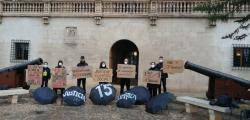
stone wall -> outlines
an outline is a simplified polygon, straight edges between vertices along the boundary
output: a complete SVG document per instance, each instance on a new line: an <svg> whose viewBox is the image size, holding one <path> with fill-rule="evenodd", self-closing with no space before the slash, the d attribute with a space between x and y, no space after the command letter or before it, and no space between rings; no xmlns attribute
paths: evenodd
<svg viewBox="0 0 250 120"><path fill-rule="evenodd" d="M102 60L109 62L110 49L115 42L124 39L129 40L136 44L139 50L139 85L145 85L141 80L142 76L142 72L150 67L149 64L152 60L158 62L158 56L162 55L166 58L188 60L200 65L218 70L238 76L247 79L250 77L249 71L232 70L232 57L233 51L232 44L250 44L250 37L248 37L244 40L240 41L226 40L221 39L222 36L234 30L237 26L232 20L227 23L217 22L217 27L209 27L207 19L199 18L158 18L156 26L151 26L148 19L140 18L104 18L101 25L94 25L95 21L91 18L51 18L48 25L42 23L41 18L25 17L4 17L0 26L0 68L14 64L10 62L11 39L31 40L30 59L34 59L40 57L49 62L49 67L55 67L59 59L63 60L66 67L70 74L70 69L78 63L81 55L85 56L87 61L92 67L97 68ZM183 91L207 91L208 77L202 75L186 69L183 73L170 75L167 83L168 89ZM75 43L71 44L65 43L65 31L66 27L77 27L77 35ZM76 80L73 80L71 76L68 76L68 82L70 86L76 84ZM87 86L92 86L96 84L89 79Z"/></svg>

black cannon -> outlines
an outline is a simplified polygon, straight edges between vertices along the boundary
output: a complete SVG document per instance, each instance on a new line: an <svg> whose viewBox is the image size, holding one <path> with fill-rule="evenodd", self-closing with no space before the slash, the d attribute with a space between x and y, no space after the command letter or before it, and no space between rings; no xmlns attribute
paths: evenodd
<svg viewBox="0 0 250 120"><path fill-rule="evenodd" d="M188 61L185 64L185 69L189 69L191 70L207 76L209 77L209 81L207 94L206 94L209 99L213 99L221 95L227 95L233 97L231 98L239 99L243 99L250 100L250 90L249 92L250 86L250 81L245 79L240 78L235 76L218 71L198 65L195 64Z"/></svg>
<svg viewBox="0 0 250 120"><path fill-rule="evenodd" d="M33 60L25 63L19 64L12 66L0 69L0 85L2 86L6 86L10 88L21 87L22 87L26 84L25 81L26 74L25 73L25 69L27 69L27 66L30 65L39 65L43 63L43 60L40 58Z"/></svg>

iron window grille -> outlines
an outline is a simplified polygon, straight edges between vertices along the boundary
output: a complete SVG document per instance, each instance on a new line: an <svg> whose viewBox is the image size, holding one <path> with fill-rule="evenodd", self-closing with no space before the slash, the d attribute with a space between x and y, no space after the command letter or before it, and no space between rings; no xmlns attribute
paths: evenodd
<svg viewBox="0 0 250 120"><path fill-rule="evenodd" d="M233 44L233 70L250 70L250 44Z"/></svg>
<svg viewBox="0 0 250 120"><path fill-rule="evenodd" d="M11 47L10 62L15 63L20 63L29 61L30 55L30 40L11 40Z"/></svg>

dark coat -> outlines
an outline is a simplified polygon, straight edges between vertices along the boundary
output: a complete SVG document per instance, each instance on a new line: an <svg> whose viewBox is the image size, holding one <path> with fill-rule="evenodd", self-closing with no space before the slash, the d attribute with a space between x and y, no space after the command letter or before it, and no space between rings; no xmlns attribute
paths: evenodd
<svg viewBox="0 0 250 120"><path fill-rule="evenodd" d="M85 62L81 62L77 64L77 68L78 67L88 66L89 65Z"/></svg>
<svg viewBox="0 0 250 120"><path fill-rule="evenodd" d="M160 72L161 70L161 79L165 79L168 78L168 74L167 73L163 73L162 67L163 69L163 63L158 63L156 66L156 70L157 68Z"/></svg>
<svg viewBox="0 0 250 120"><path fill-rule="evenodd" d="M89 65L85 62L82 62L82 61L78 63L77 66L78 67L82 67L87 66ZM76 79L79 80L86 80L86 78L78 78L80 79Z"/></svg>
<svg viewBox="0 0 250 120"><path fill-rule="evenodd" d="M147 83L147 87L158 88L159 86L160 85L156 84ZM153 67L155 68L151 68L148 70L159 71L157 67Z"/></svg>
<svg viewBox="0 0 250 120"><path fill-rule="evenodd" d="M54 68L66 68L63 66L59 66L59 65Z"/></svg>
<svg viewBox="0 0 250 120"><path fill-rule="evenodd" d="M42 79L45 80L49 80L51 77L51 73L50 68L46 67L43 67L43 73L42 77L43 75ZM47 72L47 75L45 76L44 77L44 72Z"/></svg>

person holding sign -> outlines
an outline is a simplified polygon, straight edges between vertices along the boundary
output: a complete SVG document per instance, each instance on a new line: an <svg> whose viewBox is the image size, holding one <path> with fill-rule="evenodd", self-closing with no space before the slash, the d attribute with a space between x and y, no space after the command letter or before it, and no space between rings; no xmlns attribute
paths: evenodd
<svg viewBox="0 0 250 120"><path fill-rule="evenodd" d="M99 68L102 69L108 69L106 65L105 61L102 61L100 64ZM99 82L99 84L108 84L108 82Z"/></svg>
<svg viewBox="0 0 250 120"><path fill-rule="evenodd" d="M44 62L43 68L42 79L42 83L41 87L47 87L48 86L48 82L51 77L50 67L49 69L48 64L48 62Z"/></svg>
<svg viewBox="0 0 250 120"><path fill-rule="evenodd" d="M82 82L82 86L85 93L86 91L86 78L80 78L78 79L77 80L77 86L80 87L81 85ZM85 62L85 58L86 57L82 56L80 57L80 61L77 65L77 67L82 67L87 66L89 65Z"/></svg>
<svg viewBox="0 0 250 120"><path fill-rule="evenodd" d="M160 85L157 84L147 83L147 86L150 93L151 97L157 96L157 89L158 89ZM158 71L157 66L156 68L156 63L155 62L151 62L150 64L151 66L149 70Z"/></svg>
<svg viewBox="0 0 250 120"><path fill-rule="evenodd" d="M124 87L126 84L126 89L129 90L130 88L130 79L128 78L121 78L120 81L120 93L121 95L124 91ZM124 64L128 65L128 60L129 62L128 58L125 58L124 60Z"/></svg>
<svg viewBox="0 0 250 120"><path fill-rule="evenodd" d="M164 92L168 91L166 89L166 78L168 78L168 74L167 73L163 73L163 56L160 56L159 58L159 62L156 67L157 67L157 69L161 71L161 83L163 87ZM159 87L159 95L161 92L161 84Z"/></svg>
<svg viewBox="0 0 250 120"><path fill-rule="evenodd" d="M65 69L64 65L63 67L63 62L64 61L60 60L59 59L58 64L55 68L64 68ZM62 96L65 89L66 88L53 88L54 92L57 94L58 89L62 90L61 91L61 94L60 95Z"/></svg>

